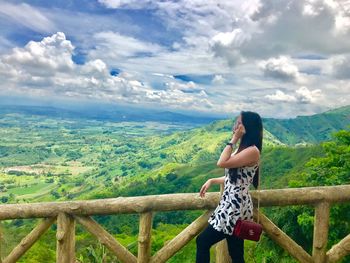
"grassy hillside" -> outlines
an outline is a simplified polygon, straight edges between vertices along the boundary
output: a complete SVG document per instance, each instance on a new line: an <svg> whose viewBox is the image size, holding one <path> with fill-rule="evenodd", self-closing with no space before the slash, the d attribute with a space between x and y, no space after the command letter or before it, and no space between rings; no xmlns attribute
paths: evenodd
<svg viewBox="0 0 350 263"><path fill-rule="evenodd" d="M290 145L301 143L316 143L328 140L331 138L331 134L336 131L347 128L350 124L350 106L346 106L337 109L310 116L302 116L292 119L264 119L264 127L270 132L279 140L284 143Z"/></svg>

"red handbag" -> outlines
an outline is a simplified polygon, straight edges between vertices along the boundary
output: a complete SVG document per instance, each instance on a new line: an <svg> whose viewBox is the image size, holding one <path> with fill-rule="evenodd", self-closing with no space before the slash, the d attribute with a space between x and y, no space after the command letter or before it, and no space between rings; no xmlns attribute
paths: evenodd
<svg viewBox="0 0 350 263"><path fill-rule="evenodd" d="M234 228L234 230L233 234L238 237L242 239L245 239L255 241L259 241L262 233L262 226L259 224L252 221L238 219Z"/></svg>

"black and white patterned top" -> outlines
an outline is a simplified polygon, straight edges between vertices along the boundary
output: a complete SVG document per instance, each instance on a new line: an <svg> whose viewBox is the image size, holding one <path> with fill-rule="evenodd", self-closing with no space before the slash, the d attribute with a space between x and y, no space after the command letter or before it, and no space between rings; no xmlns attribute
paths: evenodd
<svg viewBox="0 0 350 263"><path fill-rule="evenodd" d="M248 191L250 185L253 181L253 178L258 168L257 164L253 166L246 166L238 168L238 178L236 183L231 183L229 177L228 169L230 169L225 168L225 173L224 190L220 201L218 205L213 213L210 217L208 221L216 230L231 235L233 232L236 221L240 218L244 220L253 220L253 205L251 197ZM242 217L241 214L241 209L242 211Z"/></svg>

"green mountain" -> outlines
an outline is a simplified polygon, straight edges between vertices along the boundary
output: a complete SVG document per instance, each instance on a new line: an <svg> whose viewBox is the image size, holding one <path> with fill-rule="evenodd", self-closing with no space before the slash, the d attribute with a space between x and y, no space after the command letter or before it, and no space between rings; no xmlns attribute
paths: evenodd
<svg viewBox="0 0 350 263"><path fill-rule="evenodd" d="M300 143L316 143L329 140L331 138L331 134L336 131L347 128L350 124L350 106L346 106L339 108L322 113L309 116L301 116L291 119L278 119L268 118L264 119L264 127L270 132L279 140L284 143L290 145L294 145Z"/></svg>
<svg viewBox="0 0 350 263"><path fill-rule="evenodd" d="M309 116L299 116L295 118L287 119L263 118L264 132L264 140L265 146L282 145L310 144L321 143L319 142L330 140L332 133L342 129L346 129L350 124L350 106L345 106L340 108L335 109L322 113ZM231 130L233 124L233 120L219 120L211 123L204 127L205 130L211 133L220 133L224 132L226 133Z"/></svg>

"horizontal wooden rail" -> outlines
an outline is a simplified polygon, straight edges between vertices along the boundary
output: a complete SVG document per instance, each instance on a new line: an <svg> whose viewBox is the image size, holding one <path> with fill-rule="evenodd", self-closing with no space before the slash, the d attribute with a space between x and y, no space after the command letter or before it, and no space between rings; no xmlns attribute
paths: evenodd
<svg viewBox="0 0 350 263"><path fill-rule="evenodd" d="M346 202L350 201L350 185L342 185L338 186L309 187L297 188L273 189L270 190L252 191L251 190L252 196L256 204L257 197L259 192L260 198L260 205L265 207L274 206L302 205L314 204L322 202L335 203L339 203Z"/></svg>
<svg viewBox="0 0 350 263"><path fill-rule="evenodd" d="M111 214L142 213L156 211L196 210L209 210L216 207L220 197L220 193L207 193L205 198L200 198L197 193L166 194L162 195L154 195L134 197L123 197L93 200L73 201L51 202L16 204L8 204L0 205L0 220L23 218L41 218L58 216L59 213L65 213L77 215L104 215ZM313 204L325 201L329 203L338 203L350 201L350 185L344 185L340 186L315 187L280 189L268 190L250 191L255 204L259 194L260 196L260 206L279 206L296 205Z"/></svg>

